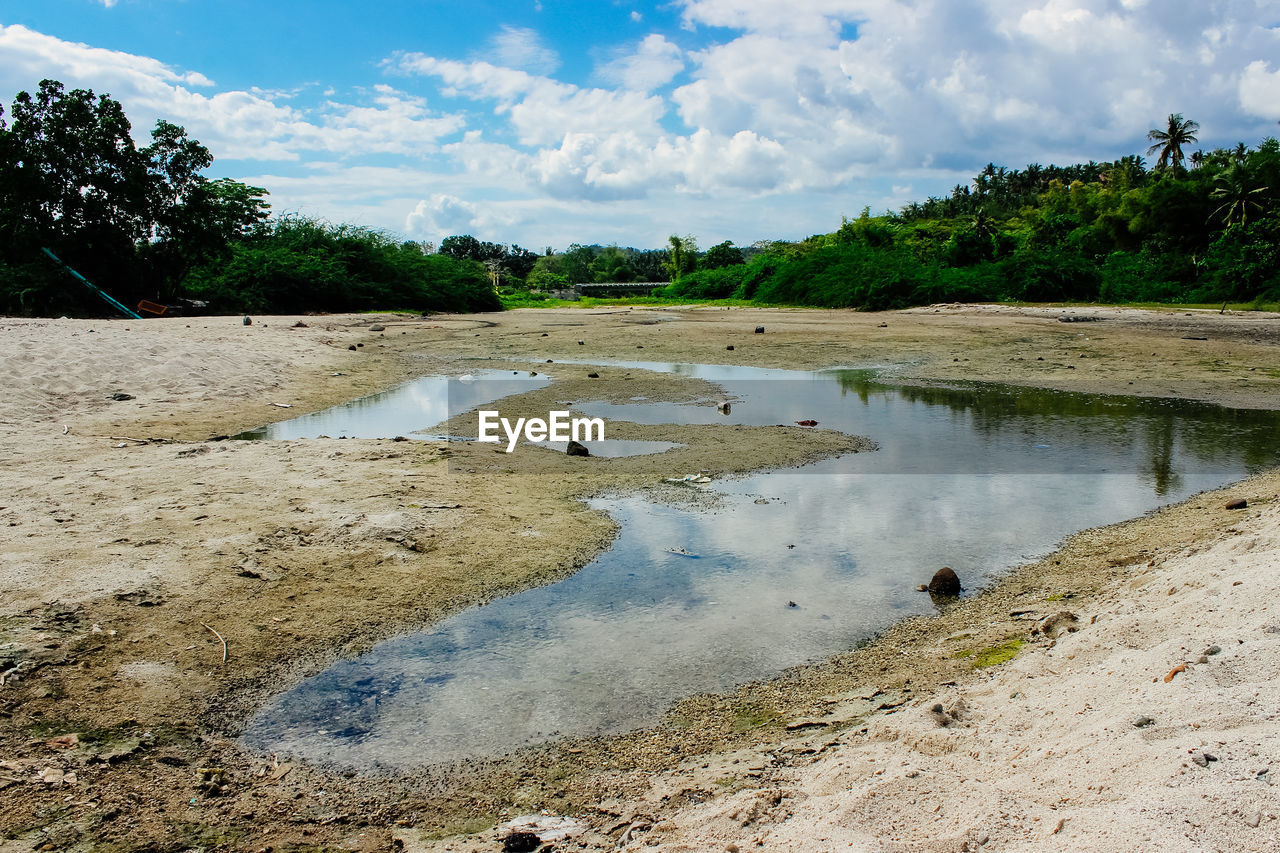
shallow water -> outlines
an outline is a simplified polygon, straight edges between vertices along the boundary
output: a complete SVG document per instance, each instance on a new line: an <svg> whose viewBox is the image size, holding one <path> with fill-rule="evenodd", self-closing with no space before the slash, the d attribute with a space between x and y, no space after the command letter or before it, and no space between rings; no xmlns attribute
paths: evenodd
<svg viewBox="0 0 1280 853"><path fill-rule="evenodd" d="M507 751L563 735L619 732L652 723L677 698L773 675L788 666L838 653L903 616L932 609L929 599L913 590L943 564L954 567L970 590L1020 562L1042 555L1075 530L1124 519L1279 462L1280 417L1200 405L994 386L915 388L884 384L865 371L796 372L684 365L678 372L719 382L736 399L729 417L706 405L578 403L574 408L595 415L644 423L788 423L803 419L877 440L880 450L704 486L721 499L713 511L664 506L639 496L591 501L620 522L622 531L611 549L571 578L458 614L429 631L388 640L358 659L339 663L272 701L250 722L244 737L249 746L340 765L404 768ZM633 363L627 366L668 369L667 365Z"/></svg>
<svg viewBox="0 0 1280 853"><path fill-rule="evenodd" d="M438 440L449 436L426 432L432 427L447 421L451 416L505 397L545 387L551 381L545 376L499 370L486 370L460 377L429 376L410 381L391 389L317 412L270 424L233 436L238 439L259 439L280 440L315 438L323 436L371 439L401 437Z"/></svg>

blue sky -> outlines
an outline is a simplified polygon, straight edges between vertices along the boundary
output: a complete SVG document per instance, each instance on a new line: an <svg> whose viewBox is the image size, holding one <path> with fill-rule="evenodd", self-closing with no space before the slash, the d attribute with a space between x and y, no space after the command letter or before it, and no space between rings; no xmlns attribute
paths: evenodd
<svg viewBox="0 0 1280 853"><path fill-rule="evenodd" d="M310 2L226 0L5 0L0 5L0 101L49 77L122 100L140 139L160 117L182 124L217 157L212 173L267 187L274 209L376 227L426 241L461 232L536 249L573 242L657 246L671 233L693 233L704 247L728 238L740 244L830 231L868 205L878 213L965 182L989 160L1006 166L1111 158L1145 149L1145 132L1176 111L1201 122L1203 147L1250 142L1275 133L1280 115L1280 0L675 0L659 4L625 0Z"/></svg>

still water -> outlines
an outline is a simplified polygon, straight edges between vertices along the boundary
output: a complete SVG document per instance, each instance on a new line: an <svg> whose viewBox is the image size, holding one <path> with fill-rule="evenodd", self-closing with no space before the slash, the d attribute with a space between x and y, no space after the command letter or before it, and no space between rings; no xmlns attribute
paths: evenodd
<svg viewBox="0 0 1280 853"><path fill-rule="evenodd" d="M270 702L251 720L243 739L253 747L335 765L405 769L516 749L564 735L619 732L653 723L673 701L696 692L720 690L840 652L905 615L931 611L929 598L913 590L943 564L954 567L970 591L1017 564L1044 554L1072 531L1125 519L1280 462L1280 415L1202 405L986 385L945 388L896 387L863 370L803 372L633 362L626 365L715 380L735 401L728 417L705 405L575 403L574 409L613 420L669 424L710 423L775 424L806 420L876 440L880 450L703 486L718 499L714 509L675 508L638 496L592 500L621 524L614 547L567 580L454 615L428 631L387 640L362 657L338 664Z"/></svg>

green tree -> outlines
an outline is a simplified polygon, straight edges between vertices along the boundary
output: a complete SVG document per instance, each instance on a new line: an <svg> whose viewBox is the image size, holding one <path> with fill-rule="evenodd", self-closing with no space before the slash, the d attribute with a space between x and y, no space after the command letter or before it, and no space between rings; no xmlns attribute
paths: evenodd
<svg viewBox="0 0 1280 853"><path fill-rule="evenodd" d="M700 269L716 269L746 263L740 249L732 245L731 241L727 240L710 248L699 262Z"/></svg>
<svg viewBox="0 0 1280 853"><path fill-rule="evenodd" d="M1262 198L1269 188L1252 186L1242 165L1234 165L1215 178L1216 187L1209 195L1221 203L1212 216L1219 217L1229 226L1234 225L1244 226L1247 222L1250 214L1263 211Z"/></svg>
<svg viewBox="0 0 1280 853"><path fill-rule="evenodd" d="M1195 134L1201 127L1196 121L1183 118L1182 114L1176 113L1168 116L1166 129L1151 129L1146 136L1153 144L1147 149L1147 156L1159 153L1156 165L1157 170L1163 170L1171 166L1177 172L1183 168L1184 155L1181 146L1198 141Z"/></svg>
<svg viewBox="0 0 1280 853"><path fill-rule="evenodd" d="M695 238L690 235L682 237L674 234L669 236L669 260L665 266L668 271L672 282L678 282L681 276L696 269L697 263L697 246Z"/></svg>

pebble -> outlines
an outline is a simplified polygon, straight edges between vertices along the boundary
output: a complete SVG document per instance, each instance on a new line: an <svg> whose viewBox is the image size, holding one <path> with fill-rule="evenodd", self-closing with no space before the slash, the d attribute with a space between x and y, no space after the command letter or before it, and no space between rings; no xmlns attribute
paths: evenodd
<svg viewBox="0 0 1280 853"><path fill-rule="evenodd" d="M1204 655L1209 656L1220 654L1222 650L1220 646L1216 645L1212 645L1204 651Z"/></svg>
<svg viewBox="0 0 1280 853"><path fill-rule="evenodd" d="M1134 728L1143 728L1154 724L1156 720L1144 715L1140 715L1134 719L1133 724Z"/></svg>

